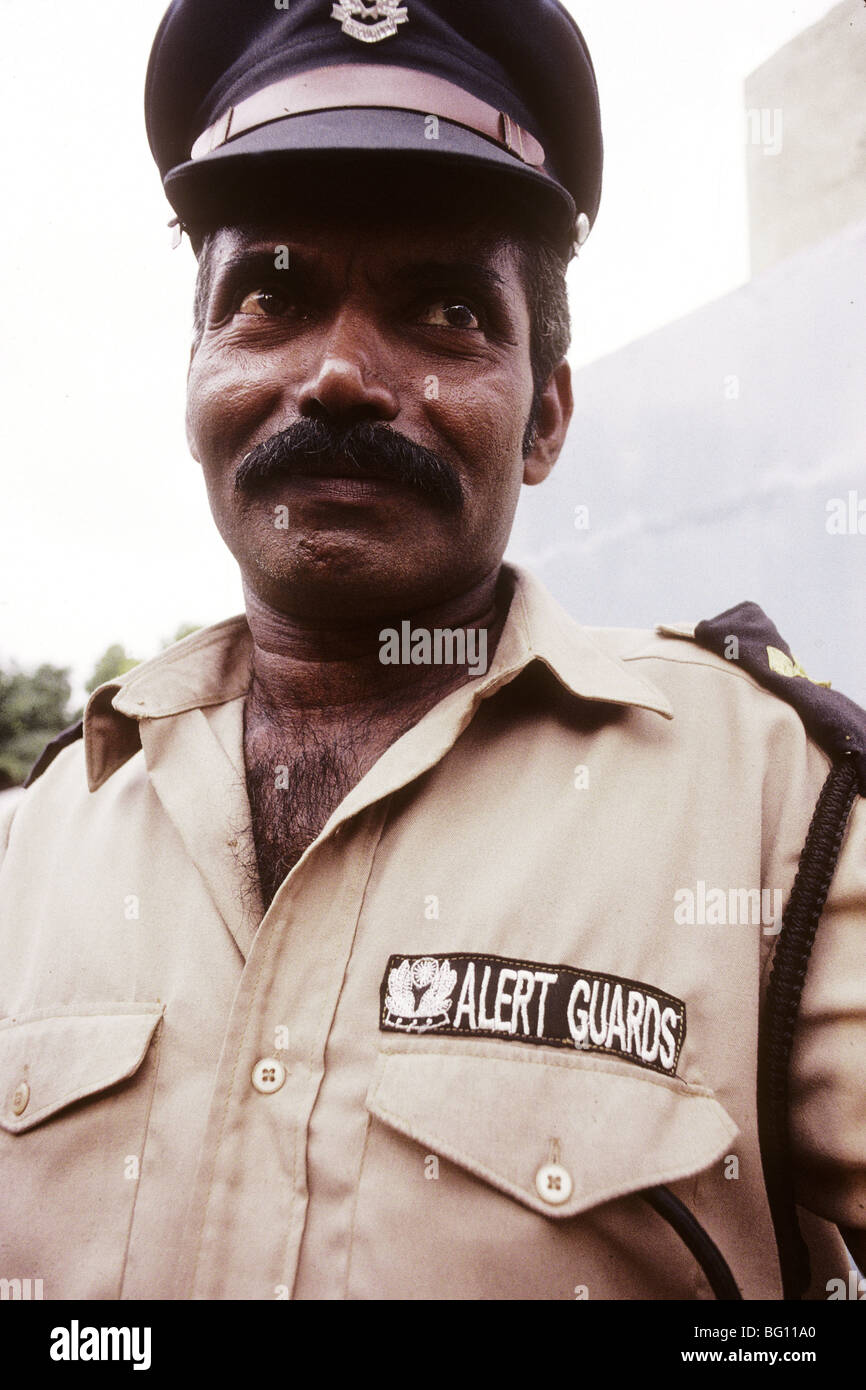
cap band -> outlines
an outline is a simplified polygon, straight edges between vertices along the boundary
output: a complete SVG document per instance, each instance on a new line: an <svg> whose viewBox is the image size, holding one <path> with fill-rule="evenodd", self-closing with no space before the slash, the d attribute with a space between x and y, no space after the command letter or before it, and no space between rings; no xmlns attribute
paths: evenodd
<svg viewBox="0 0 866 1390"><path fill-rule="evenodd" d="M193 144L190 159L201 159L234 138L254 128L291 116L319 111L360 107L407 110L438 117L462 125L496 142L527 165L542 169L546 153L537 139L507 115L446 80L412 69L399 68L393 65L343 64L313 70L280 80L227 109Z"/></svg>

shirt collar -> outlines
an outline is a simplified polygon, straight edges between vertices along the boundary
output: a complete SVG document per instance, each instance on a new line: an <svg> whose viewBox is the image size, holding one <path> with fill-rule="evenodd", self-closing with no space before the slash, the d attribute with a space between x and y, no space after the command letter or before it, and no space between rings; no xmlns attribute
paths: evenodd
<svg viewBox="0 0 866 1390"><path fill-rule="evenodd" d="M95 790L140 748L138 720L157 719L242 698L248 690L252 641L245 617L241 614L197 633L94 692L85 710L84 733L89 789ZM492 694L536 660L541 661L567 690L580 699L651 710L671 719L674 715L667 700L655 686L635 674L627 664L606 652L586 630L573 621L531 573L516 566L503 566L514 585L512 603L489 671L470 682L476 700Z"/></svg>
<svg viewBox="0 0 866 1390"><path fill-rule="evenodd" d="M514 578L514 595L509 613L489 674L495 678L500 668L515 673L536 659L546 665L564 687L577 697L591 701L643 708L673 719L673 712L667 699L656 686L636 675L628 664L605 651L589 632L568 615L533 574L519 567L507 565L504 570Z"/></svg>
<svg viewBox="0 0 866 1390"><path fill-rule="evenodd" d="M93 792L141 747L137 722L146 719L157 719L230 701L245 695L249 682L252 641L245 617L241 614L196 633L116 680L99 687L91 696L83 716L88 785Z"/></svg>

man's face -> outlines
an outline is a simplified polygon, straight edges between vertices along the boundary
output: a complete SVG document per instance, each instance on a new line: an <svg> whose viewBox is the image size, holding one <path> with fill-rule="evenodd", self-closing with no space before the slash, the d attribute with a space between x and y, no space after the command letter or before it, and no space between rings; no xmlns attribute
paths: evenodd
<svg viewBox="0 0 866 1390"><path fill-rule="evenodd" d="M394 210L350 220L312 211L269 220L253 229L224 229L216 238L205 328L190 364L187 421L191 451L202 465L215 520L254 595L282 613L349 623L435 606L467 591L497 571L509 535L521 482L539 482L553 464L567 426L569 401L542 406L537 445L524 457L524 439L533 399L529 315L516 247L485 228L434 209L424 218L401 218ZM385 429L420 449L451 482L450 491L432 479L428 491L409 484L399 470L377 477L374 456ZM242 466L249 453L300 422L314 434L303 455L278 450L247 478ZM339 438L359 425L369 428L359 467L340 451Z"/></svg>

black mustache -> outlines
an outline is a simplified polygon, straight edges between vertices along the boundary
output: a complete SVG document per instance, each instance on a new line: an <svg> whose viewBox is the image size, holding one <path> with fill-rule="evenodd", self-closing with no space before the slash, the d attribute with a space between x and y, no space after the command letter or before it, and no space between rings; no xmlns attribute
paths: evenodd
<svg viewBox="0 0 866 1390"><path fill-rule="evenodd" d="M342 430L316 419L300 419L249 451L236 470L235 491L252 494L262 485L279 476L347 476L347 469L361 477L382 478L402 484L429 497L447 510L457 511L463 504L463 489L458 475L450 463L434 452L410 440L391 428L378 423L363 422Z"/></svg>

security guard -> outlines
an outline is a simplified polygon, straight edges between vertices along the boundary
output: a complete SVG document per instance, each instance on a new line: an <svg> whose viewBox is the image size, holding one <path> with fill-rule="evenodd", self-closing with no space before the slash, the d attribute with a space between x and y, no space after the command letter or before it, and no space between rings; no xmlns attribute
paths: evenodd
<svg viewBox="0 0 866 1390"><path fill-rule="evenodd" d="M0 1172L0 1275L43 1280L45 1298L776 1298L788 1291L781 1217L787 1183L810 1256L811 1296L826 1299L849 1271L838 1229L862 1252L866 1230L866 811L866 733L857 710L810 686L779 636L750 608L698 628L589 632L570 621L531 575L501 562L521 484L539 484L555 463L571 414L562 270L593 224L600 196L601 144L595 76L582 36L556 0L291 0L174 0L157 35L147 80L148 130L166 190L200 257L187 427L217 525L243 571L247 613L195 635L92 695L81 738L67 736L15 809L0 870ZM821 916L807 974L786 1003L782 942ZM766 1074L784 1103L768 1123L755 1095ZM838 755L801 876L794 878L816 805Z"/></svg>

